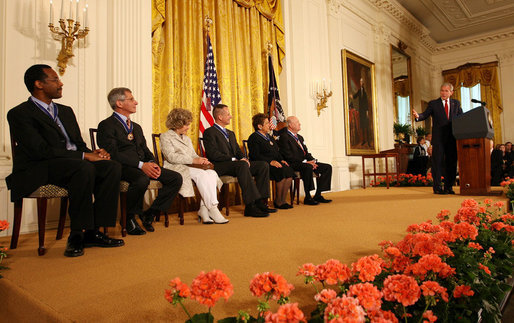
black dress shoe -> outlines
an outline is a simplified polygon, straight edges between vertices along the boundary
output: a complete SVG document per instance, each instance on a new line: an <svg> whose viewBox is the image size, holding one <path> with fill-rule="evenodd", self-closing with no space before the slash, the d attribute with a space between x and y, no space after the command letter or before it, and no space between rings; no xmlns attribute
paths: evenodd
<svg viewBox="0 0 514 323"><path fill-rule="evenodd" d="M329 203L333 201L329 199L325 199L324 197L320 195L321 196L315 196L314 199L316 202L323 203Z"/></svg>
<svg viewBox="0 0 514 323"><path fill-rule="evenodd" d="M150 209L146 211L141 215L139 215L139 216L141 220L142 224L146 231L150 232L154 232L155 231L153 226L152 223L155 217L154 214L153 210L150 210Z"/></svg>
<svg viewBox="0 0 514 323"><path fill-rule="evenodd" d="M70 236L68 239L65 250L64 255L64 256L69 257L75 257L82 256L84 253L84 241L82 237L83 236L77 235L75 236Z"/></svg>
<svg viewBox="0 0 514 323"><path fill-rule="evenodd" d="M448 190L444 190L444 193L447 194L453 194L454 196L455 192L454 193L453 189L450 189Z"/></svg>
<svg viewBox="0 0 514 323"><path fill-rule="evenodd" d="M434 194L444 195L447 194L445 191L438 189L440 190L434 190Z"/></svg>
<svg viewBox="0 0 514 323"><path fill-rule="evenodd" d="M106 248L113 247L119 247L124 245L124 241L121 239L116 239L108 237L107 235L99 231L87 231L84 236L84 247L102 247Z"/></svg>
<svg viewBox="0 0 514 323"><path fill-rule="evenodd" d="M278 203L273 202L274 207L277 209L288 209L290 208L289 205L290 204L284 203L280 205L276 204Z"/></svg>
<svg viewBox="0 0 514 323"><path fill-rule="evenodd" d="M305 198L304 200L304 204L307 205L317 205L320 203L318 202L312 198Z"/></svg>
<svg viewBox="0 0 514 323"><path fill-rule="evenodd" d="M147 233L142 229L134 218L130 219L127 219L126 229L128 234L131 235L143 235Z"/></svg>
<svg viewBox="0 0 514 323"><path fill-rule="evenodd" d="M269 215L269 213L264 212L259 209L253 202L252 204L250 204L245 207L244 214L245 217L268 217Z"/></svg>
<svg viewBox="0 0 514 323"><path fill-rule="evenodd" d="M269 208L266 202L256 202L256 205L259 209L260 210L265 213L273 213L277 212L277 209L271 208Z"/></svg>

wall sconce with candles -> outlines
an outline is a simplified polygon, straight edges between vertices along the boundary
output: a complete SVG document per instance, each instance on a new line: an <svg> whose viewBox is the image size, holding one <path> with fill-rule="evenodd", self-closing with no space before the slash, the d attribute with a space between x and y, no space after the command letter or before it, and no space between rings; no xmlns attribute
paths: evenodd
<svg viewBox="0 0 514 323"><path fill-rule="evenodd" d="M321 110L327 108L327 104L328 98L332 96L331 85L331 80L328 81L328 88L327 85L327 81L324 79L320 81L319 80L313 81L311 89L311 94L312 98L316 100L316 103L318 116L320 116Z"/></svg>
<svg viewBox="0 0 514 323"><path fill-rule="evenodd" d="M86 2L83 12L84 29L80 29L79 15L80 13L79 4L80 0L76 0L76 14L74 20L73 13L73 0L69 0L69 14L67 18L64 18L64 3L66 0L61 1L59 25L61 27L54 27L53 22L53 0L50 0L50 21L48 26L51 32L56 39L61 41L61 49L57 58L60 76L64 74L66 69L68 60L74 56L73 51L73 44L76 39L85 38L89 31L88 24L88 6Z"/></svg>

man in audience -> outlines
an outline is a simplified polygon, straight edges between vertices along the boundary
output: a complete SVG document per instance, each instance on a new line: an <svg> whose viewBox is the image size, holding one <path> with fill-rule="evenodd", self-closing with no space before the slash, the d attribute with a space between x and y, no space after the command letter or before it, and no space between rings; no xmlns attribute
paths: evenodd
<svg viewBox="0 0 514 323"><path fill-rule="evenodd" d="M309 205L317 205L320 203L328 203L332 200L325 199L321 194L323 191L327 191L331 189L332 165L319 162L309 153L302 136L297 133L301 130L301 125L297 117L291 116L287 118L287 132L281 135L279 141L280 151L286 160L293 169L300 172L301 178L304 184L305 197L304 204ZM315 195L312 198L310 191L314 189L313 173L318 175Z"/></svg>
<svg viewBox="0 0 514 323"><path fill-rule="evenodd" d="M433 149L432 162L433 188L434 194L455 194L452 187L455 183L457 167L457 151L456 140L452 132L452 119L462 113L462 109L459 101L450 98L453 93L453 85L449 83L442 83L440 90L440 98L430 101L425 111L419 114L414 110L412 110L413 114L417 121L422 121L431 116L432 118ZM441 185L441 176L444 175L444 190Z"/></svg>
<svg viewBox="0 0 514 323"><path fill-rule="evenodd" d="M68 189L69 199L70 233L64 254L68 257L82 256L84 247L117 247L125 245L123 240L110 238L98 230L99 227L115 226L117 209L121 168L119 163L110 160L110 155L103 149L89 150L81 136L80 129L73 111L70 107L52 102L62 97L62 83L57 74L49 65L32 65L25 73L24 82L32 97L9 111L7 117L10 127L11 137L18 143L14 148L13 173L6 178L7 185L11 192L11 198L13 202L30 194L42 185L53 184Z"/></svg>
<svg viewBox="0 0 514 323"><path fill-rule="evenodd" d="M204 131L203 140L207 159L214 164L214 168L219 176L228 175L238 177L238 182L242 190L243 200L245 204L244 216L252 217L265 217L278 210L268 207L267 202L269 195L269 167L267 163L262 161L249 161L243 154L236 140L235 133L225 128L229 124L232 117L227 105L219 104L213 108L213 115L215 124Z"/></svg>
<svg viewBox="0 0 514 323"><path fill-rule="evenodd" d="M114 111L113 115L99 123L97 137L99 146L108 151L114 159L122 164L121 179L130 183L127 194L127 233L133 235L142 235L146 233L138 224L135 219L135 215L138 214L145 229L150 232L154 231L152 223L155 216L163 212L167 212L182 184L182 178L179 173L159 167L155 162L155 158L146 145L146 141L141 126L129 119L130 115L136 112L137 102L132 94L131 90L127 88L113 88L108 95L108 100L111 107ZM143 213L143 202L144 196L151 179L161 182L163 187L159 190L158 195L149 208Z"/></svg>

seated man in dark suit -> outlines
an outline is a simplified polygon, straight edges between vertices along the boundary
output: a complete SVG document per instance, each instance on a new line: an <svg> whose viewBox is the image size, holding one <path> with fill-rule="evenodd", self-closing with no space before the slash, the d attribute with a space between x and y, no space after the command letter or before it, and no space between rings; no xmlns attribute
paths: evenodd
<svg viewBox="0 0 514 323"><path fill-rule="evenodd" d="M427 166L429 157L425 148L425 141L424 137L417 137L417 145L414 150L412 163L413 165L411 174L417 175L421 175L426 176L427 170Z"/></svg>
<svg viewBox="0 0 514 323"><path fill-rule="evenodd" d="M224 175L237 176L239 184L242 190L243 200L246 206L243 215L253 217L265 217L277 210L268 207L267 202L269 195L269 168L267 163L262 161L248 161L244 156L236 140L235 133L225 128L229 124L232 117L227 106L222 104L217 104L213 110L213 115L215 124L204 131L203 138L206 156L214 165L214 169L220 177Z"/></svg>
<svg viewBox="0 0 514 323"><path fill-rule="evenodd" d="M280 151L284 158L295 171L299 171L302 180L304 184L305 197L304 204L309 205L317 205L320 203L328 203L332 200L325 199L321 194L323 191L327 191L331 189L332 165L318 162L308 151L307 147L305 146L303 137L297 133L301 130L301 125L297 117L291 116L287 118L287 132L281 135L279 141ZM310 191L314 189L313 172L318 175L315 195L312 198Z"/></svg>
<svg viewBox="0 0 514 323"><path fill-rule="evenodd" d="M69 194L70 235L68 239L64 255L70 257L83 256L83 248L92 246L107 247L116 247L125 245L122 239L113 239L98 231L99 227L115 226L121 169L119 163L110 160L110 155L103 149L92 151L86 147L73 111L70 107L55 103L51 100L61 98L63 84L54 70L49 65L35 65L26 70L24 79L26 87L32 95L29 99L9 111L7 117L10 127L11 136L18 144L15 148L12 174L6 178L7 185L11 192L11 198L14 202L30 194L42 185L53 184L67 189Z"/></svg>
<svg viewBox="0 0 514 323"><path fill-rule="evenodd" d="M108 151L114 159L122 164L121 179L130 183L127 194L127 233L133 235L142 235L146 233L138 224L135 219L135 214L138 214L146 230L150 232L154 231L152 224L154 217L162 212L167 212L182 184L182 178L179 173L160 167L154 162L155 158L146 145L146 141L141 126L130 120L130 115L136 112L137 102L128 88L113 88L108 95L108 100L111 107L114 111L113 115L99 123L97 137L99 146ZM151 179L159 180L163 186L159 191L157 197L148 210L143 213L143 202L144 196Z"/></svg>

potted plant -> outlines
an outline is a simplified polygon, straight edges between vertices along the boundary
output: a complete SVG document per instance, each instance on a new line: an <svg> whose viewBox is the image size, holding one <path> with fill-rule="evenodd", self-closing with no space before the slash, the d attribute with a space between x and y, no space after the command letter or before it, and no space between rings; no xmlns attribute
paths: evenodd
<svg viewBox="0 0 514 323"><path fill-rule="evenodd" d="M403 124L396 122L393 125L393 133L394 133L396 137L396 141L400 144L404 142L408 143L410 140L410 136L413 132L413 131L411 126L407 124Z"/></svg>
<svg viewBox="0 0 514 323"><path fill-rule="evenodd" d="M421 126L420 126L415 129L416 135L416 137L425 137L427 134L427 132L425 128Z"/></svg>

